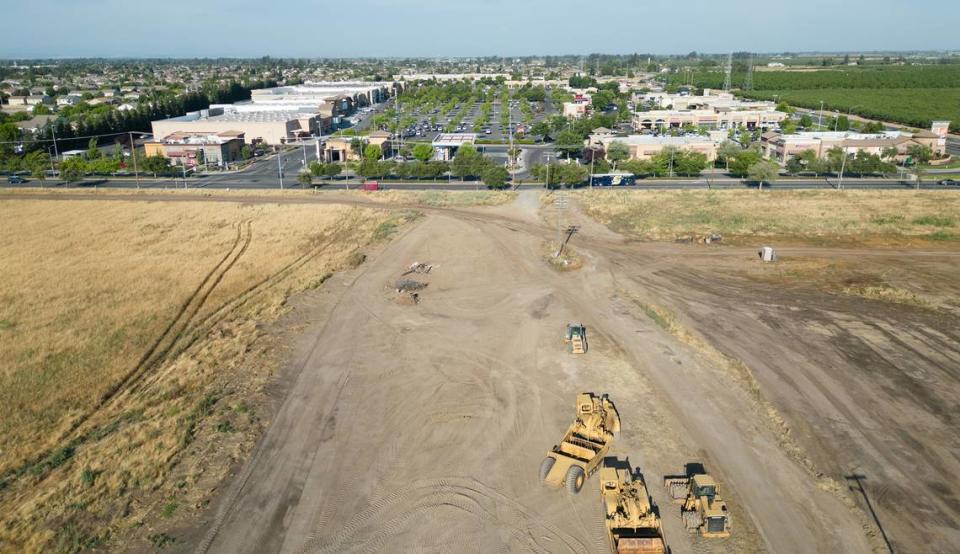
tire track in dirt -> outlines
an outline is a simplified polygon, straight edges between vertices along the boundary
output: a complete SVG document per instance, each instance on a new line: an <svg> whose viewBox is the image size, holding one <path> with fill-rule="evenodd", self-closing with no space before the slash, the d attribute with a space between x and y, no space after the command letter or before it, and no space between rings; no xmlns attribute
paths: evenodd
<svg viewBox="0 0 960 554"><path fill-rule="evenodd" d="M159 353L146 369L147 371L169 360L183 350L173 350L189 328L191 322L202 308L211 294L219 285L230 270L249 248L252 240L252 232L251 223L247 221L246 238L239 250L222 270L217 273L212 283L192 305L188 315L182 319L182 326L173 336L169 345ZM131 390L137 391L142 380L131 385Z"/></svg>
<svg viewBox="0 0 960 554"><path fill-rule="evenodd" d="M72 423L69 428L54 441L57 445L63 443L123 393L131 389L152 369L164 360L167 353L189 321L202 306L208 296L247 248L251 238L250 221L237 222L235 239L231 246L215 265L207 272L194 290L188 295L164 330L144 353L133 368L123 376L121 380L105 392L94 406ZM13 477L20 474L24 468L32 466L49 456L55 449L49 449L21 466L11 470L0 479L0 483L6 483ZM242 243L244 222L247 226L247 238ZM165 348L160 348L171 336L173 332L172 342ZM75 441L83 442L86 434L81 434ZM174 333L179 323L182 329ZM214 280L210 288L206 285ZM189 310L191 315L184 317Z"/></svg>
<svg viewBox="0 0 960 554"><path fill-rule="evenodd" d="M509 530L511 535L527 549L536 552L590 552L589 548L575 537L547 523L524 506L475 479L463 477L453 477L417 481L406 487L374 500L369 507L357 514L339 529L335 535L324 541L317 532L312 533L297 552L304 553L319 553L361 551L382 551L386 542L405 529L409 522L420 522L425 514L437 509L447 507L458 509L481 520L494 523ZM356 542L357 537L372 537L366 541ZM557 550L554 545L563 546L562 550ZM548 545L540 544L543 539Z"/></svg>
<svg viewBox="0 0 960 554"><path fill-rule="evenodd" d="M190 348L211 329L228 318L232 314L262 293L279 284L297 270L325 252L327 248L337 240L349 235L345 230L334 233L327 237L318 245L296 258L280 269L258 281L234 297L225 301L200 320L191 324L183 334L183 341L176 351L176 355ZM340 227L341 219L333 227Z"/></svg>

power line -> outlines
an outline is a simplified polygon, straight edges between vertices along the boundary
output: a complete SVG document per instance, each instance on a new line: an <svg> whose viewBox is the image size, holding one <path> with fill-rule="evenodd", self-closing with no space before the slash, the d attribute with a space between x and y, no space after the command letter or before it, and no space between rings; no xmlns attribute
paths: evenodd
<svg viewBox="0 0 960 554"><path fill-rule="evenodd" d="M42 139L32 138L14 141L0 141L0 144L22 144L26 143L57 142L57 143L83 139L106 137L114 137L126 135L130 133L141 135L153 135L149 132L133 131L125 131L121 132L93 135L88 135L75 137Z"/></svg>

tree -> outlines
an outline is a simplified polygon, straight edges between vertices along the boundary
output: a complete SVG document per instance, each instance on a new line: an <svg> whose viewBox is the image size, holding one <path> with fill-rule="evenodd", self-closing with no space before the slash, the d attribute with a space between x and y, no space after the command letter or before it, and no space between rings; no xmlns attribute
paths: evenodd
<svg viewBox="0 0 960 554"><path fill-rule="evenodd" d="M313 182L313 176L310 170L306 171L300 171L297 177L298 183L305 187L311 186Z"/></svg>
<svg viewBox="0 0 960 554"><path fill-rule="evenodd" d="M34 116L47 115L52 115L52 111L46 104L40 103L34 106L32 111Z"/></svg>
<svg viewBox="0 0 960 554"><path fill-rule="evenodd" d="M813 126L813 122L812 117L808 114L803 114L800 119L799 124L802 128L809 128Z"/></svg>
<svg viewBox="0 0 960 554"><path fill-rule="evenodd" d="M481 178L488 188L495 189L499 189L506 188L510 175L508 171L503 167L494 163L490 163L481 171Z"/></svg>
<svg viewBox="0 0 960 554"><path fill-rule="evenodd" d="M688 176L699 176L706 167L708 162L705 154L696 152L680 151L674 162L674 169L677 174Z"/></svg>
<svg viewBox="0 0 960 554"><path fill-rule="evenodd" d="M141 165L142 170L145 172L154 174L155 178L159 174L167 172L170 168L170 161L163 156L158 154L158 155L149 156L142 160Z"/></svg>
<svg viewBox="0 0 960 554"><path fill-rule="evenodd" d="M428 162L434 155L434 151L433 147L429 144L425 143L418 143L413 149L413 156L418 160L422 162Z"/></svg>
<svg viewBox="0 0 960 554"><path fill-rule="evenodd" d="M731 140L722 142L718 149L718 155L719 159L723 160L727 171L730 169L730 161L743 151L742 147L737 143Z"/></svg>
<svg viewBox="0 0 960 554"><path fill-rule="evenodd" d="M748 169L748 177L750 181L757 181L761 190L764 183L774 183L779 175L779 166L773 162L765 160L761 160L751 165Z"/></svg>
<svg viewBox="0 0 960 554"><path fill-rule="evenodd" d="M881 122L872 121L865 124L861 130L863 133L870 134L876 134L884 132L884 126Z"/></svg>
<svg viewBox="0 0 960 554"><path fill-rule="evenodd" d="M240 151L240 156L242 160L249 160L252 156L252 148L248 145L244 145Z"/></svg>
<svg viewBox="0 0 960 554"><path fill-rule="evenodd" d="M561 131L557 134L555 142L556 148L568 158L573 154L579 152L583 147L583 140L577 132L569 128Z"/></svg>
<svg viewBox="0 0 960 554"><path fill-rule="evenodd" d="M350 145L351 150L355 155L359 156L363 153L364 143L359 137L355 137L351 140Z"/></svg>
<svg viewBox="0 0 960 554"><path fill-rule="evenodd" d="M60 175L62 180L68 183L81 181L83 179L85 172L85 162L80 158L75 156L64 160L60 165Z"/></svg>
<svg viewBox="0 0 960 554"><path fill-rule="evenodd" d="M100 156L100 152L98 148L97 138L89 138L88 145L86 154L87 160L97 160Z"/></svg>
<svg viewBox="0 0 960 554"><path fill-rule="evenodd" d="M534 124L531 130L531 134L542 137L549 135L551 131L549 124L545 120L541 120Z"/></svg>
<svg viewBox="0 0 960 554"><path fill-rule="evenodd" d="M463 179L469 176L474 176L479 175L483 158L481 154L472 146L466 145L459 148L452 164L452 170L454 174Z"/></svg>
<svg viewBox="0 0 960 554"><path fill-rule="evenodd" d="M791 108L789 104L781 100L776 106L776 110L781 112L790 114L793 113L793 109Z"/></svg>
<svg viewBox="0 0 960 554"><path fill-rule="evenodd" d="M729 166L729 170L732 174L742 177L748 175L749 169L750 167L760 161L761 157L760 154L753 150L743 150L730 160Z"/></svg>
<svg viewBox="0 0 960 554"><path fill-rule="evenodd" d="M850 123L849 118L845 115L839 115L836 120L836 129L839 131L846 131L850 130Z"/></svg>
<svg viewBox="0 0 960 554"><path fill-rule="evenodd" d="M606 158L613 163L614 170L616 168L618 163L628 159L630 155L629 147L624 143L620 141L613 141L606 150Z"/></svg>
<svg viewBox="0 0 960 554"><path fill-rule="evenodd" d="M887 147L883 149L881 154L881 158L885 160L892 161L896 159L899 154L899 150L896 147L892 146L891 147Z"/></svg>
<svg viewBox="0 0 960 554"><path fill-rule="evenodd" d="M838 146L834 146L827 151L826 156L827 167L830 172L839 173L841 169L845 169L845 160L846 154L844 149Z"/></svg>
<svg viewBox="0 0 960 554"><path fill-rule="evenodd" d="M340 164L334 163L328 164L323 164L323 176L332 179L341 174L343 168Z"/></svg>
<svg viewBox="0 0 960 554"><path fill-rule="evenodd" d="M924 164L928 162L932 159L933 153L930 147L919 144L909 145L908 151L908 155L913 159L914 163L920 164Z"/></svg>
<svg viewBox="0 0 960 554"><path fill-rule="evenodd" d="M373 144L368 144L364 149L364 157L366 160L375 161L380 160L383 156L383 151L381 146Z"/></svg>

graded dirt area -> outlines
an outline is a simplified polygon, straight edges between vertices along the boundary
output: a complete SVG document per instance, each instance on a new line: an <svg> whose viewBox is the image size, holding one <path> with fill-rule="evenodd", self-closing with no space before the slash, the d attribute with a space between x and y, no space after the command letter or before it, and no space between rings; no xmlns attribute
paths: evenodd
<svg viewBox="0 0 960 554"><path fill-rule="evenodd" d="M663 251L627 244L601 226L582 220L582 237L574 239L583 268L561 273L543 260L543 245L555 232L538 218L538 195L523 194L515 205L497 209L428 211L423 220L325 292L300 297L289 323L304 326L277 391L278 410L258 449L186 544L211 552L497 551L606 552L596 479L590 479L579 496L542 487L536 478L539 462L571 421L577 391L609 393L620 411L624 429L612 452L639 467L646 477L673 552L868 552L876 546L868 519L844 490L829 490L799 458L792 445L742 373L684 343L649 316L649 289L637 276L655 266ZM663 475L680 472L687 462L702 462L722 483L732 511L734 534L729 539L707 540L688 535L660 483ZM434 264L418 304L396 302L393 284L414 260ZM589 353L578 358L567 354L561 339L565 323L580 320L588 327Z"/></svg>

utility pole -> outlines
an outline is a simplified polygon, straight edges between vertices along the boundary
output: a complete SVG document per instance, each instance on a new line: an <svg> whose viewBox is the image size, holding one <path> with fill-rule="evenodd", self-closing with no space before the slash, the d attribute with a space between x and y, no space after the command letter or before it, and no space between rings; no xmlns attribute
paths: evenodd
<svg viewBox="0 0 960 554"><path fill-rule="evenodd" d="M277 159L278 161L278 173L279 177L280 189L283 190L283 176L282 161L281 163L282 157L282 145L278 147Z"/></svg>
<svg viewBox="0 0 960 554"><path fill-rule="evenodd" d="M822 127L822 119L823 113L824 101L820 100L820 108L818 122L818 127Z"/></svg>
<svg viewBox="0 0 960 554"><path fill-rule="evenodd" d="M555 206L557 213L557 239L558 247L554 257L559 257L562 251L563 244L562 223L562 210L566 209L568 200L565 193L561 191L558 191L555 201Z"/></svg>
<svg viewBox="0 0 960 554"><path fill-rule="evenodd" d="M842 185L845 168L845 164L847 160L847 154L845 150L843 152L843 158L839 176L837 189L838 191L842 190Z"/></svg>
<svg viewBox="0 0 960 554"><path fill-rule="evenodd" d="M725 78L723 90L728 93L732 87L732 52L728 54L727 63L725 69Z"/></svg>
<svg viewBox="0 0 960 554"><path fill-rule="evenodd" d="M53 140L54 155L55 159L59 162L59 155L57 145L57 141L55 133L55 124L50 126Z"/></svg>
<svg viewBox="0 0 960 554"><path fill-rule="evenodd" d="M140 181L137 163L135 148L135 143L131 132L129 132L129 137L131 149L131 157L133 162L135 174L137 189L140 190Z"/></svg>
<svg viewBox="0 0 960 554"><path fill-rule="evenodd" d="M593 185L594 163L595 162L596 150L591 148L590 153L591 151L591 162L589 182L589 186L592 191Z"/></svg>

